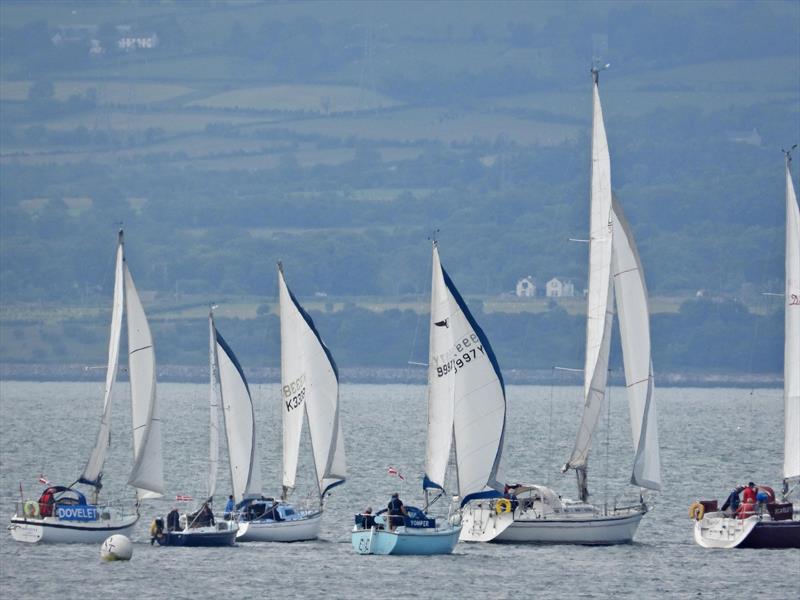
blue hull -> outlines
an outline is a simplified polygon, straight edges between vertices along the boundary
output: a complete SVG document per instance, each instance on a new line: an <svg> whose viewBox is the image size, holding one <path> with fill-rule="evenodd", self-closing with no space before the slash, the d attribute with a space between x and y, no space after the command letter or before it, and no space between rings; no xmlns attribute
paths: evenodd
<svg viewBox="0 0 800 600"><path fill-rule="evenodd" d="M180 532L169 532L164 534L157 539L158 544L163 546L204 547L212 547L231 546L235 545L237 529L207 532L192 532L191 530Z"/></svg>
<svg viewBox="0 0 800 600"><path fill-rule="evenodd" d="M354 529L351 538L353 548L360 554L397 555L427 555L448 554L452 553L459 539L461 526L453 528L441 529L408 529L402 526L391 532L381 529Z"/></svg>
<svg viewBox="0 0 800 600"><path fill-rule="evenodd" d="M763 521L757 524L746 538L739 544L738 548L800 548L800 521L790 520L783 521Z"/></svg>

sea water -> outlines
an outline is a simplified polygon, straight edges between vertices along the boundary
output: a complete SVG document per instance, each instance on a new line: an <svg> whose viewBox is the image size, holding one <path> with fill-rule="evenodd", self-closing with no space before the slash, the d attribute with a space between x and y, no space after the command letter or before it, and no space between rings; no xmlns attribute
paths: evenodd
<svg viewBox="0 0 800 600"><path fill-rule="evenodd" d="M158 387L163 437L165 498L144 502L133 537L133 560L108 564L99 558L99 545L31 545L13 542L8 532L0 532L0 597L5 598L285 598L290 597L393 598L397 597L586 598L619 597L800 598L800 550L706 550L694 544L687 508L697 498L722 500L733 486L750 480L780 486L783 442L781 390L656 388L663 490L652 497L654 509L643 518L633 544L609 547L459 544L452 555L428 557L359 556L349 544L354 514L368 505L381 509L395 490L407 504L421 505L425 447L426 388L418 385L341 385L340 397L348 467L347 480L326 501L320 540L301 543L244 543L232 548L164 548L148 544L148 527L154 516L163 516L173 505L189 510L197 504L174 501L177 494L201 500L206 492L208 453L208 387L196 384L163 384ZM0 382L0 487L4 520L11 518L21 485L26 498L41 492L40 473L54 483L70 484L79 476L96 436L102 399L102 384L6 382ZM547 483L566 497L575 497L574 475L558 472L572 449L582 403L578 387L507 386L508 407L504 465L507 482ZM621 503L637 493L628 484L633 453L624 389L612 388L593 444L588 481L595 502ZM278 495L281 483L280 393L277 384L253 385L264 494ZM128 384L120 383L113 397L112 442L105 470L103 495L132 506L133 494L125 485L132 460ZM313 470L306 430L295 499L314 495ZM220 510L231 490L223 437L216 508ZM404 480L387 474L389 465L398 469ZM447 501L436 505L440 516L447 514Z"/></svg>

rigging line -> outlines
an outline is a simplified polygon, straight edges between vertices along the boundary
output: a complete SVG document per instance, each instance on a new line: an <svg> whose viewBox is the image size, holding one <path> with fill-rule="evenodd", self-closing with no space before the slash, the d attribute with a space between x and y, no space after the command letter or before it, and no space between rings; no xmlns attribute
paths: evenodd
<svg viewBox="0 0 800 600"><path fill-rule="evenodd" d="M548 465L552 464L551 457L552 459L552 427L553 405L555 381L555 372L558 368L553 366L553 372L551 376L550 392L549 397L549 405L547 444L546 449L545 464ZM545 485L550 485L550 468L545 469L546 477Z"/></svg>

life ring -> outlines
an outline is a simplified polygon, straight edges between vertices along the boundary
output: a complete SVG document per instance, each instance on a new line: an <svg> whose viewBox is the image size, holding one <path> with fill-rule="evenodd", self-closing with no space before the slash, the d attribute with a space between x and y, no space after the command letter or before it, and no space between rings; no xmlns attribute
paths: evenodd
<svg viewBox="0 0 800 600"><path fill-rule="evenodd" d="M505 498L501 498L496 502L495 507L496 514L506 513L511 512L512 505L510 501Z"/></svg>
<svg viewBox="0 0 800 600"><path fill-rule="evenodd" d="M40 515L40 510L39 503L33 500L27 500L24 505L24 513L27 517L34 518L38 518Z"/></svg>
<svg viewBox="0 0 800 600"><path fill-rule="evenodd" d="M689 510L689 516L693 519L699 521L703 519L705 511L705 508L703 504L697 501L696 501L690 505Z"/></svg>

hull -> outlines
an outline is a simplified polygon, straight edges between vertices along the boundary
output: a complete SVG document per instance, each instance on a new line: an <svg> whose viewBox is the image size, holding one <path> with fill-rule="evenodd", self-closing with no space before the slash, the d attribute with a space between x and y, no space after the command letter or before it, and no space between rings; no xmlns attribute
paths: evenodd
<svg viewBox="0 0 800 600"><path fill-rule="evenodd" d="M138 514L114 519L87 523L66 521L51 517L40 519L13 517L8 528L14 540L27 543L102 543L105 539L114 534L129 535L139 518Z"/></svg>
<svg viewBox="0 0 800 600"><path fill-rule="evenodd" d="M266 520L240 521L237 536L237 541L244 542L258 541L267 542L290 542L314 540L318 538L321 524L322 513L317 513L306 518L292 520L278 521Z"/></svg>
<svg viewBox="0 0 800 600"><path fill-rule="evenodd" d="M557 512L551 511L538 502L526 510L520 509L510 512L497 513L494 503L467 505L462 514L462 541L475 542L552 544L611 545L631 543L645 511L641 506L614 511L610 514L605 514L588 505L581 505L580 510L573 511L561 506Z"/></svg>
<svg viewBox="0 0 800 600"><path fill-rule="evenodd" d="M725 549L734 548L800 548L800 521L792 520L774 521L768 518L762 518L756 515L743 519L738 519L721 515L721 513L710 513L694 524L694 539L697 544L706 548L721 548Z"/></svg>
<svg viewBox="0 0 800 600"><path fill-rule="evenodd" d="M461 526L441 530L429 529L411 529L404 527L399 527L394 531L390 532L385 530L374 528L367 530L357 528L352 531L351 542L354 549L360 554L395 555L426 555L451 554L459 540Z"/></svg>
<svg viewBox="0 0 800 600"><path fill-rule="evenodd" d="M592 545L611 545L631 543L643 515L643 513L625 516L599 517L587 519L564 519L516 520L492 541L510 543L546 543Z"/></svg>
<svg viewBox="0 0 800 600"><path fill-rule="evenodd" d="M210 547L231 546L235 545L237 532L237 527L220 524L215 527L205 527L177 532L167 532L155 539L159 545L164 546L199 547Z"/></svg>

